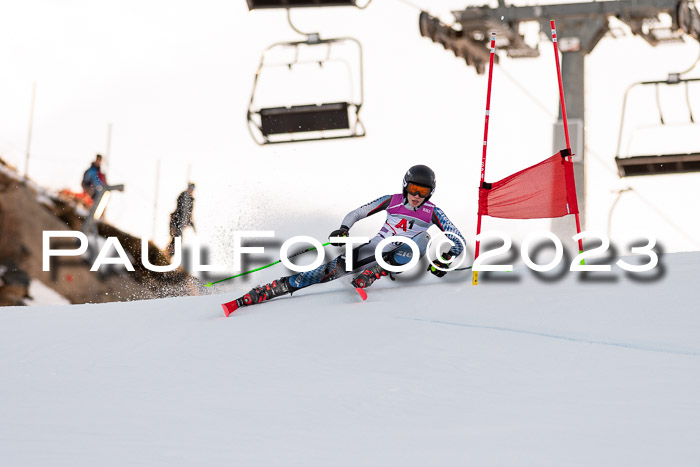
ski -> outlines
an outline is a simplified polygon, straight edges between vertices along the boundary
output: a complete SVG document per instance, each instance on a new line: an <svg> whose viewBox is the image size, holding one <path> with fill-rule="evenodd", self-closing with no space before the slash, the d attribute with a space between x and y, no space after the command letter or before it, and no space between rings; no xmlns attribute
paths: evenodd
<svg viewBox="0 0 700 467"><path fill-rule="evenodd" d="M239 298L222 304L221 306L223 310L226 317L228 317L238 309L253 304L253 302L249 293ZM367 298L367 294L364 289L359 287L355 287L355 289L364 302Z"/></svg>
<svg viewBox="0 0 700 467"><path fill-rule="evenodd" d="M224 311L225 317L229 317L231 313L232 313L242 306L244 306L241 299L237 299L232 301L225 303L221 305Z"/></svg>
<svg viewBox="0 0 700 467"><path fill-rule="evenodd" d="M245 295L232 301L225 303L221 305L224 311L225 316L229 317L231 313L235 312L237 309L254 304L249 293Z"/></svg>

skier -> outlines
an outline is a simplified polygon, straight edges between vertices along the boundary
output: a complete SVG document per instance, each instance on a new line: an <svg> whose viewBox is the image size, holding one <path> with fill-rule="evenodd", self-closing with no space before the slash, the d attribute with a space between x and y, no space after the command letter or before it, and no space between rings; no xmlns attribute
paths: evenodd
<svg viewBox="0 0 700 467"><path fill-rule="evenodd" d="M410 237L419 248L421 258L425 253L430 238L426 230L433 224L443 231L464 238L440 208L429 202L435 190L436 184L435 173L426 165L415 165L408 170L403 179L403 192L392 195L386 195L346 214L339 229L333 231L329 236L332 245L341 247L341 243L333 243L333 237L347 237L350 229L357 221L382 211L386 211L387 217L385 224L372 240L353 249L352 263L346 272L346 254L341 255L313 270L284 277L265 285L257 287L238 299L223 305L226 316L241 306L248 306L296 291L314 284L327 282L357 271L362 271L351 281L354 287L362 289L368 287L376 280L390 273L378 264L375 258L375 246L384 239L393 236ZM392 248L381 253L383 258L388 264L397 266L406 264L411 260L412 250L406 243L391 243ZM463 249L461 242L455 242L454 246L431 264L428 270L439 278L447 273L437 268L447 269L449 259L460 255Z"/></svg>

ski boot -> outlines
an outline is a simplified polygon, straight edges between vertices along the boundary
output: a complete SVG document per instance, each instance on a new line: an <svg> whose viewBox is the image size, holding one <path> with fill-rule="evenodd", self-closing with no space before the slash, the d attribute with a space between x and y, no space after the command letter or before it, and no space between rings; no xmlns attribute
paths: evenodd
<svg viewBox="0 0 700 467"><path fill-rule="evenodd" d="M222 307L226 316L227 317L237 309L241 307L248 306L266 301L276 297L290 293L290 287L288 281L288 277L284 277L265 285L256 287L238 299L222 304Z"/></svg>
<svg viewBox="0 0 700 467"><path fill-rule="evenodd" d="M363 289L370 286L373 282L383 276L387 276L389 273L378 264L374 264L374 265L366 269L354 279L351 283L356 289Z"/></svg>

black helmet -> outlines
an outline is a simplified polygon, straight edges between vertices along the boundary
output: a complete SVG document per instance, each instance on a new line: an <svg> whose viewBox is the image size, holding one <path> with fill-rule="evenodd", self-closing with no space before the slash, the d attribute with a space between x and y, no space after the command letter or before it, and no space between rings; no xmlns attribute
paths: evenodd
<svg viewBox="0 0 700 467"><path fill-rule="evenodd" d="M409 183L413 183L430 188L431 190L429 196L425 198L426 202L434 193L436 185L436 180L434 172L428 167L424 165L415 165L407 171L403 179L403 190L404 198L407 194L406 188Z"/></svg>

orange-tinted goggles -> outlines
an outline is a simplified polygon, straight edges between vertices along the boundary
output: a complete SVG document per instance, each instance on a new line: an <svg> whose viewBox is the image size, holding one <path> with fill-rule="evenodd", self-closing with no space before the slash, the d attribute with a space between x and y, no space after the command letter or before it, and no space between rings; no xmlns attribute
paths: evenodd
<svg viewBox="0 0 700 467"><path fill-rule="evenodd" d="M409 182L406 187L406 190L408 194L425 198L429 196L431 189L428 187L423 186L412 183Z"/></svg>

